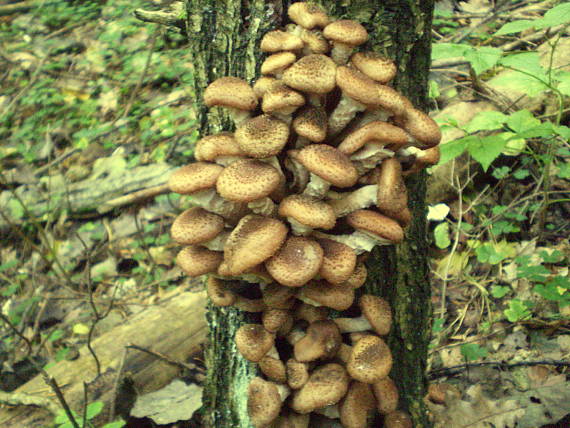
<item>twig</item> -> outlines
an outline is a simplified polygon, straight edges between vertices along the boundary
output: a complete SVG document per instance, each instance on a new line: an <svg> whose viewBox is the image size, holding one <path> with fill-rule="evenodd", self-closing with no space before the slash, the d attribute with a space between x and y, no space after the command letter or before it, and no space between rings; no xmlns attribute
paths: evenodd
<svg viewBox="0 0 570 428"><path fill-rule="evenodd" d="M119 391L120 386L122 381L126 358L128 353L128 347L124 347L117 374L113 387L112 398L110 402L110 409L108 415L108 423L112 422L116 416L116 405L115 405Z"/></svg>
<svg viewBox="0 0 570 428"><path fill-rule="evenodd" d="M41 369L41 374L45 382L50 386L52 390L56 395L68 418L68 419L74 428L80 428L60 388L55 379L51 376L43 369Z"/></svg>
<svg viewBox="0 0 570 428"><path fill-rule="evenodd" d="M106 202L97 208L97 213L104 214L115 208L133 204L163 194L170 193L170 189L167 183L162 185L154 186L119 197Z"/></svg>
<svg viewBox="0 0 570 428"><path fill-rule="evenodd" d="M37 176L41 175L48 170L66 159L72 155L76 153L82 151L78 148L74 148L70 150L69 150L62 154L58 157L47 164L39 168L35 171L34 170L34 175Z"/></svg>
<svg viewBox="0 0 570 428"><path fill-rule="evenodd" d="M443 377L457 375L471 368L491 366L491 367L495 367L500 370L506 370L518 367L527 367L541 365L548 365L558 367L570 367L570 362L554 360L541 360L539 361L528 361L513 363L507 363L503 361L486 362L474 363L470 363L444 368L432 370L428 372L428 378L431 380Z"/></svg>
<svg viewBox="0 0 570 428"><path fill-rule="evenodd" d="M134 344L130 344L125 346L125 348L130 349L134 349L139 351L144 352L156 358L166 362L177 367L191 372L196 370L199 368L195 365L193 366L173 359L159 352L144 348L140 346Z"/></svg>
<svg viewBox="0 0 570 428"><path fill-rule="evenodd" d="M22 340L23 340L28 348L28 356L32 351L32 347L31 343L28 338L25 337L13 324L4 314L1 310L0 312L0 318L14 333L16 335Z"/></svg>

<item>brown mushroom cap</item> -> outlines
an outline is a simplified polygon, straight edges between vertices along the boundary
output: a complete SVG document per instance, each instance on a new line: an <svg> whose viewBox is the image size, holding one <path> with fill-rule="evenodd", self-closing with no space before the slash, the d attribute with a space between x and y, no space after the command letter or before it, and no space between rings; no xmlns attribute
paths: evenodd
<svg viewBox="0 0 570 428"><path fill-rule="evenodd" d="M241 157L246 155L240 148L232 133L226 132L211 135L201 138L196 144L194 155L195 159L199 161L205 161L214 162L218 157L227 156L236 156Z"/></svg>
<svg viewBox="0 0 570 428"><path fill-rule="evenodd" d="M402 115L396 118L396 123L407 131L416 141L415 145L421 149L427 149L435 146L439 144L441 139L441 130L435 121L423 112L417 109L412 108L406 110Z"/></svg>
<svg viewBox="0 0 570 428"><path fill-rule="evenodd" d="M295 360L302 362L308 362L323 359L332 359L336 354L340 346L342 339L339 329L335 323L331 320L324 320L311 323L307 329L306 334L303 338L296 342L294 346L294 352Z"/></svg>
<svg viewBox="0 0 570 428"><path fill-rule="evenodd" d="M343 286L348 287L355 289L360 288L365 283L367 276L367 269L364 263L358 262L355 269L353 273L347 280L342 283Z"/></svg>
<svg viewBox="0 0 570 428"><path fill-rule="evenodd" d="M398 243L402 241L404 237L403 229L401 227L396 221L375 211L362 209L353 212L346 216L347 223L355 229L373 237L388 241L392 243Z"/></svg>
<svg viewBox="0 0 570 428"><path fill-rule="evenodd" d="M329 24L330 20L326 13L319 4L309 2L298 2L291 4L288 10L288 15L291 20L304 28L309 29L316 27L324 27Z"/></svg>
<svg viewBox="0 0 570 428"><path fill-rule="evenodd" d="M304 195L289 195L280 202L278 214L283 217L292 218L303 225L311 228L330 229L334 227L336 220L333 209L326 203L316 198Z"/></svg>
<svg viewBox="0 0 570 428"><path fill-rule="evenodd" d="M299 390L295 392L291 404L292 409L303 414L311 412L317 409L338 403L346 393L348 388L349 378L344 367L339 364L331 363L316 368L311 374L306 384Z"/></svg>
<svg viewBox="0 0 570 428"><path fill-rule="evenodd" d="M308 381L309 377L309 373L308 364L299 362L292 358L290 358L286 363L287 383L291 389L299 389Z"/></svg>
<svg viewBox="0 0 570 428"><path fill-rule="evenodd" d="M235 131L235 137L241 149L248 155L254 158L265 158L277 155L284 148L289 136L289 126L284 122L272 116L264 114L247 120Z"/></svg>
<svg viewBox="0 0 570 428"><path fill-rule="evenodd" d="M177 254L176 261L177 265L190 277L194 277L213 272L217 270L223 259L223 252L213 251L206 248L192 245L184 248Z"/></svg>
<svg viewBox="0 0 570 428"><path fill-rule="evenodd" d="M282 402L277 386L272 382L266 381L259 377L252 379L248 387L248 399L247 408L250 419L254 427L258 428L262 428L267 426L277 418L281 410Z"/></svg>
<svg viewBox="0 0 570 428"><path fill-rule="evenodd" d="M352 381L346 395L342 401L340 408L340 419L343 427L348 428L364 428L368 427L368 418L375 409L376 405L376 401L370 385L356 381Z"/></svg>
<svg viewBox="0 0 570 428"><path fill-rule="evenodd" d="M381 103L381 99L378 93L377 88L378 84L358 70L345 66L339 66L336 71L336 83L345 95L358 102L366 106L379 106Z"/></svg>
<svg viewBox="0 0 570 428"><path fill-rule="evenodd" d="M281 174L274 167L267 163L258 160L250 159L242 159L234 162L225 168L223 172L220 174L216 184L217 191L225 199L238 202L249 202L266 197L272 193L278 186L281 180Z"/></svg>
<svg viewBox="0 0 570 428"><path fill-rule="evenodd" d="M273 52L296 50L303 48L303 42L300 37L284 31L278 30L274 30L265 34L261 41L260 47L261 51L266 52L275 53Z"/></svg>
<svg viewBox="0 0 570 428"><path fill-rule="evenodd" d="M261 66L261 73L265 75L278 75L282 74L285 69L295 62L296 58L295 54L288 52L279 52L271 55L265 59Z"/></svg>
<svg viewBox="0 0 570 428"><path fill-rule="evenodd" d="M313 142L322 142L326 138L328 121L326 113L322 107L308 106L310 107L303 108L293 120L292 125L294 130L299 136L304 137Z"/></svg>
<svg viewBox="0 0 570 428"><path fill-rule="evenodd" d="M347 310L352 304L354 300L354 290L343 285L334 285L322 280L320 281L312 281L300 290L298 298L306 302L308 301L312 304L322 305L339 311Z"/></svg>
<svg viewBox="0 0 570 428"><path fill-rule="evenodd" d="M253 90L258 98L263 98L263 95L275 84L279 83L281 81L273 77L267 76L261 76L256 82L253 86Z"/></svg>
<svg viewBox="0 0 570 428"><path fill-rule="evenodd" d="M368 143L373 142L387 145L391 144L396 146L395 150L411 141L409 136L402 128L395 126L383 121L373 121L359 128L348 135L345 138L338 147L340 151L348 155L352 154L363 147Z"/></svg>
<svg viewBox="0 0 570 428"><path fill-rule="evenodd" d="M261 371L269 380L282 384L287 382L286 368L284 363L278 358L273 357L266 354L258 363L259 368Z"/></svg>
<svg viewBox="0 0 570 428"><path fill-rule="evenodd" d="M283 285L291 287L299 287L305 284L313 278L318 272L323 260L323 251L317 242L312 239L301 237L292 236L287 239L283 245L265 264L268 271L275 280Z"/></svg>
<svg viewBox="0 0 570 428"><path fill-rule="evenodd" d="M234 304L237 298L236 294L230 290L227 286L225 282L220 279L210 275L207 280L206 284L206 288L208 296L211 300L214 305L222 307L230 306Z"/></svg>
<svg viewBox="0 0 570 428"><path fill-rule="evenodd" d="M397 409L399 400L399 393L397 387L394 382L389 376L372 384L372 386L377 403L377 409L380 414L388 414L393 412Z"/></svg>
<svg viewBox="0 0 570 428"><path fill-rule="evenodd" d="M380 297L368 294L363 294L359 300L359 305L363 315L364 315L376 333L382 336L389 334L392 324L392 313L391 308L388 302Z"/></svg>
<svg viewBox="0 0 570 428"><path fill-rule="evenodd" d="M312 323L316 321L328 319L329 315L329 309L323 306L316 306L306 303L302 303L296 307L294 314L295 320L303 320Z"/></svg>
<svg viewBox="0 0 570 428"><path fill-rule="evenodd" d="M364 43L368 40L368 34L365 28L358 22L351 20L338 20L331 23L324 28L323 34L326 38L335 42L340 43L354 47Z"/></svg>
<svg viewBox="0 0 570 428"><path fill-rule="evenodd" d="M248 360L253 362L257 362L263 358L271 349L274 345L274 335L269 332L260 324L244 324L236 331L235 340L236 346L241 355Z"/></svg>
<svg viewBox="0 0 570 428"><path fill-rule="evenodd" d="M287 233L287 227L279 220L256 215L247 215L241 219L228 238L224 250L224 263L226 272L230 275L238 275L265 261L278 251L285 240Z"/></svg>
<svg viewBox="0 0 570 428"><path fill-rule="evenodd" d="M304 57L296 62L283 73L283 81L289 86L300 91L315 94L325 94L330 92L335 88L336 65L328 56L321 54L312 54Z"/></svg>
<svg viewBox="0 0 570 428"><path fill-rule="evenodd" d="M262 109L264 113L280 113L288 115L293 113L297 109L305 104L305 99L303 95L296 91L281 83L275 83L263 94Z"/></svg>
<svg viewBox="0 0 570 428"><path fill-rule="evenodd" d="M293 317L290 310L283 309L269 308L263 312L262 317L262 323L265 329L271 333L276 333L285 326L286 327L289 323L292 327Z"/></svg>
<svg viewBox="0 0 570 428"><path fill-rule="evenodd" d="M204 162L196 162L186 165L173 172L170 177L168 183L170 190L173 192L181 194L191 194L214 187L218 178L218 177L225 167L212 163Z"/></svg>
<svg viewBox="0 0 570 428"><path fill-rule="evenodd" d="M273 282L262 289L263 300L268 308L283 309L290 309L293 305L295 301L295 297L297 292L296 288L287 287Z"/></svg>
<svg viewBox="0 0 570 428"><path fill-rule="evenodd" d="M395 63L390 59L378 54L374 52L359 52L352 55L350 62L357 68L357 69L372 79L383 84L387 83L395 77L397 70Z"/></svg>
<svg viewBox="0 0 570 428"><path fill-rule="evenodd" d="M323 263L319 271L320 276L332 284L340 284L349 279L356 267L357 257L353 249L346 245L326 238L317 239L318 244L323 248L324 254Z"/></svg>
<svg viewBox="0 0 570 428"><path fill-rule="evenodd" d="M413 424L411 419L408 414L402 411L395 411L385 416L384 421L384 428L413 428Z"/></svg>
<svg viewBox="0 0 570 428"><path fill-rule="evenodd" d="M312 144L301 149L297 155L297 160L312 173L335 186L340 187L349 187L354 185L358 178L358 172L347 156L334 147L324 144Z"/></svg>
<svg viewBox="0 0 570 428"><path fill-rule="evenodd" d="M347 370L352 378L365 383L374 383L386 377L389 373L392 367L392 355L389 348L381 338L372 335L368 335L360 339L353 347L347 363Z"/></svg>
<svg viewBox="0 0 570 428"><path fill-rule="evenodd" d="M407 187L404 182L402 174L402 168L400 163L396 158L391 158L383 161L379 168L377 199L376 205L379 211L391 218L396 220L405 227L411 220L411 214L407 205L408 201Z"/></svg>
<svg viewBox="0 0 570 428"><path fill-rule="evenodd" d="M205 90L203 96L205 105L209 107L215 106L228 107L248 111L256 110L258 102L254 92L247 82L242 79L235 77L221 77L210 84Z"/></svg>
<svg viewBox="0 0 570 428"><path fill-rule="evenodd" d="M173 223L171 229L171 236L177 243L185 245L196 245L210 241L223 231L224 227L224 219L220 216L209 212L202 208L194 207L184 211L178 216Z"/></svg>
<svg viewBox="0 0 570 428"><path fill-rule="evenodd" d="M327 40L323 35L321 31L313 31L304 29L299 36L305 45L303 52L307 54L325 54L330 51L330 46Z"/></svg>

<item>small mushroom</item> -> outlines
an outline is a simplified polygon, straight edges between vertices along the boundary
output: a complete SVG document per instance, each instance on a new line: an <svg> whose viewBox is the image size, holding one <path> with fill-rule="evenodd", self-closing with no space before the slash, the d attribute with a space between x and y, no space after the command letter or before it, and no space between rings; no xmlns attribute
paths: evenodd
<svg viewBox="0 0 570 428"><path fill-rule="evenodd" d="M252 424L257 428L262 428L266 427L278 417L282 407L282 403L286 398L289 392L285 386L277 384L273 382L266 381L259 377L252 379L248 387L248 395L247 410Z"/></svg>
<svg viewBox="0 0 570 428"><path fill-rule="evenodd" d="M195 277L210 273L216 272L223 259L223 252L213 251L203 247L192 245L186 247L179 252L176 258L176 263L189 277Z"/></svg>
<svg viewBox="0 0 570 428"><path fill-rule="evenodd" d="M260 361L274 346L274 335L269 332L260 324L244 324L236 331L235 340L236 346L241 355L248 360L254 362Z"/></svg>
<svg viewBox="0 0 570 428"><path fill-rule="evenodd" d="M290 195L283 199L279 206L278 212L280 216L286 217L292 227L293 233L297 235L307 235L314 229L331 229L334 227L336 220L335 214L331 206L325 202L313 197L305 195Z"/></svg>
<svg viewBox="0 0 570 428"><path fill-rule="evenodd" d="M347 393L340 405L340 419L344 428L367 428L369 425L367 421L376 408L376 399L369 384L356 381L352 381L350 385Z"/></svg>
<svg viewBox="0 0 570 428"><path fill-rule="evenodd" d="M250 116L250 112L256 109L258 102L254 92L247 82L242 79L235 77L222 77L214 81L205 89L203 97L205 105L209 107L216 106L227 108L230 112L232 118L237 126Z"/></svg>
<svg viewBox="0 0 570 428"><path fill-rule="evenodd" d="M331 320L323 320L311 323L307 329L305 336L294 344L294 352L295 360L301 362L308 362L322 359L323 360L334 358L340 346L342 339L338 326Z"/></svg>
<svg viewBox="0 0 570 428"><path fill-rule="evenodd" d="M394 382L389 376L372 384L373 391L377 402L377 409L379 413L385 415L393 412L397 409L399 401L399 392L397 387Z"/></svg>
<svg viewBox="0 0 570 428"><path fill-rule="evenodd" d="M364 43L368 40L368 34L365 28L358 22L351 20L337 20L326 26L323 31L323 35L332 42L333 46L331 53L331 57L337 64L342 65L346 64L354 48Z"/></svg>
<svg viewBox="0 0 570 428"><path fill-rule="evenodd" d="M320 54L311 54L300 59L296 62L283 73L283 82L289 86L302 92L308 94L310 103L314 105L321 105L321 96L331 92L335 87L336 65L328 56Z"/></svg>
<svg viewBox="0 0 570 428"><path fill-rule="evenodd" d="M381 338L372 335L368 335L357 341L353 346L348 359L346 367L348 372L352 378L362 382L372 384L388 376L393 364L391 351L386 344Z"/></svg>

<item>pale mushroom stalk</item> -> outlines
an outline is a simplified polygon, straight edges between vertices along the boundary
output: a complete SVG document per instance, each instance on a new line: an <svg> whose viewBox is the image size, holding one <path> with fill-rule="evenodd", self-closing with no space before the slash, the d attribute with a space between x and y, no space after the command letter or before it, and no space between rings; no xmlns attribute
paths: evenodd
<svg viewBox="0 0 570 428"><path fill-rule="evenodd" d="M334 198L327 201L327 202L333 209L337 217L342 217L356 210L366 208L376 204L377 200L377 193L378 185L366 185L368 186L363 186L353 192L346 194L329 192L326 196L334 196Z"/></svg>
<svg viewBox="0 0 570 428"><path fill-rule="evenodd" d="M308 170L299 162L292 158L293 157L288 156L285 161L285 167L292 173L293 177L291 187L292 190L297 193L302 193L306 187L308 183L310 178L310 174Z"/></svg>
<svg viewBox="0 0 570 428"><path fill-rule="evenodd" d="M394 152L385 148L385 144L377 142L366 143L362 149L353 154L350 158L357 170L360 177L380 164L383 160L394 156Z"/></svg>
<svg viewBox="0 0 570 428"><path fill-rule="evenodd" d="M366 110L367 106L343 94L338 104L330 115L328 123L328 136L333 137L340 133L352 120L358 113Z"/></svg>
<svg viewBox="0 0 570 428"><path fill-rule="evenodd" d="M218 251L223 251L226 241L230 233L230 232L226 231L217 235L216 237L209 241L202 244L201 245L209 249L209 250Z"/></svg>
<svg viewBox="0 0 570 428"><path fill-rule="evenodd" d="M313 412L326 417L330 419L336 419L340 418L340 411L338 403L333 405L328 406L318 409L317 409Z"/></svg>
<svg viewBox="0 0 570 428"><path fill-rule="evenodd" d="M333 235L314 231L312 235L321 238L331 239L349 246L358 254L372 251L375 246L388 245L393 245L393 243L388 240L373 236L362 231L356 231L351 234Z"/></svg>
<svg viewBox="0 0 570 428"><path fill-rule="evenodd" d="M212 188L188 195L192 203L205 209L211 212L219 215L227 219L230 219L244 213L244 205L242 204L226 200L219 196L215 189Z"/></svg>
<svg viewBox="0 0 570 428"><path fill-rule="evenodd" d="M318 198L322 198L330 188L330 183L320 177L316 174L310 173L310 179L302 194L306 195L311 196Z"/></svg>
<svg viewBox="0 0 570 428"><path fill-rule="evenodd" d="M275 215L277 208L276 204L269 197L265 197L248 203L247 206L253 213L258 214L269 217L271 217Z"/></svg>
<svg viewBox="0 0 570 428"><path fill-rule="evenodd" d="M367 318L363 315L355 318L338 318L332 319L337 325L342 333L362 332L363 331L371 330L373 329L370 323Z"/></svg>

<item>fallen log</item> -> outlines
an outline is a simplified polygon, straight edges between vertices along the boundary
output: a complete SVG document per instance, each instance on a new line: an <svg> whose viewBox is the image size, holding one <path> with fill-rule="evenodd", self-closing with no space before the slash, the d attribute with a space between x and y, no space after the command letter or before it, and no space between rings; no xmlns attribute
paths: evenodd
<svg viewBox="0 0 570 428"><path fill-rule="evenodd" d="M95 361L85 345L80 351L80 357L76 360L59 362L46 371L56 380L61 389L68 404L76 413L81 414L83 406L84 382L88 382L88 402L100 401L104 402L104 410L95 422L106 422L107 416L115 397L115 385L118 375L128 373L138 393L145 393L159 389L168 384L178 374L179 368L148 354L131 348L125 355L125 346L133 344L167 356L173 360L186 362L190 356L195 355L205 340L207 331L205 316L206 292L183 292L177 293L153 306L146 308L121 325L95 339L91 344L101 364L101 376L96 376ZM39 407L24 406L12 407L3 406L0 410L0 427L11 428L50 426L53 421L53 414L48 410L51 406ZM37 376L14 391L14 395L38 397L56 402L54 393L44 382L41 376Z"/></svg>

